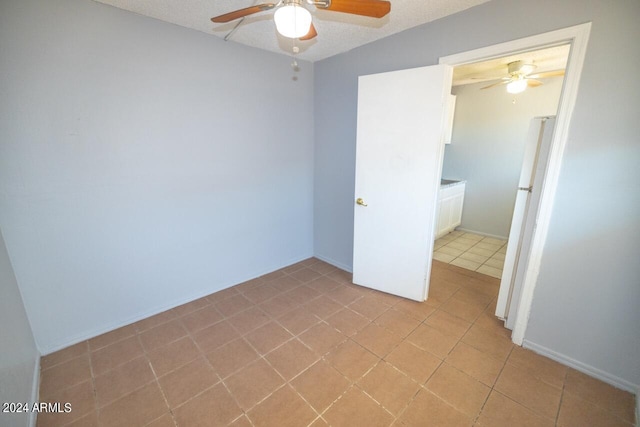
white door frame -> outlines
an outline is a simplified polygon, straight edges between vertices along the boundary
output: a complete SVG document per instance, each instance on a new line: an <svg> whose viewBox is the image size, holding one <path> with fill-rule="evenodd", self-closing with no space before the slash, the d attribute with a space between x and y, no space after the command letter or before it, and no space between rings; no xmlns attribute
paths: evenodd
<svg viewBox="0 0 640 427"><path fill-rule="evenodd" d="M528 263L523 279L520 302L514 302L519 305L511 340L520 346L523 342L531 311L533 296L538 276L545 243L548 233L555 196L564 152L569 132L569 127L577 96L579 83L591 26L591 22L579 25L516 40L439 58L439 63L455 66L498 58L518 53L569 43L571 47L558 108L555 130L551 144L548 166L540 200L537 221L533 233Z"/></svg>

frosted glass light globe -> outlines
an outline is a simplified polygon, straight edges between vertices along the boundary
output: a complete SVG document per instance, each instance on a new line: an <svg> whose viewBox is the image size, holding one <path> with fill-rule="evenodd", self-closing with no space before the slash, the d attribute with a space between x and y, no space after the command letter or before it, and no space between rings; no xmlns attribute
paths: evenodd
<svg viewBox="0 0 640 427"><path fill-rule="evenodd" d="M527 87L527 81L524 79L519 79L513 81L508 84L506 88L508 93L515 94L523 92Z"/></svg>
<svg viewBox="0 0 640 427"><path fill-rule="evenodd" d="M278 32L285 37L292 38L298 38L307 34L310 29L312 18L310 12L306 9L296 4L289 4L281 7L277 9L274 15L274 19L276 26Z"/></svg>

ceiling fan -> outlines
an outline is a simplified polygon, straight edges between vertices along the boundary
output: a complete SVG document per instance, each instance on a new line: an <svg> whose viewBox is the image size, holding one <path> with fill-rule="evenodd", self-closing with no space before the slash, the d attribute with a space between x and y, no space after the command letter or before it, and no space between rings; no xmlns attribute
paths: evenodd
<svg viewBox="0 0 640 427"><path fill-rule="evenodd" d="M381 18L389 13L391 5L389 1L381 0L281 0L277 3L264 3L237 10L211 18L214 23L227 23L260 12L276 9L274 16L277 31L285 37L302 40L310 40L316 37L317 33L312 21L311 15L308 9L304 6L304 2L320 9L377 18Z"/></svg>
<svg viewBox="0 0 640 427"><path fill-rule="evenodd" d="M507 85L507 92L514 94L521 93L528 87L536 87L541 85L544 83L536 79L560 76L565 74L565 70L559 70L546 72L535 74L530 74L535 70L536 66L532 64L528 64L523 61L514 61L507 65L509 77L503 77L499 82L486 86L480 89L487 89L501 85Z"/></svg>

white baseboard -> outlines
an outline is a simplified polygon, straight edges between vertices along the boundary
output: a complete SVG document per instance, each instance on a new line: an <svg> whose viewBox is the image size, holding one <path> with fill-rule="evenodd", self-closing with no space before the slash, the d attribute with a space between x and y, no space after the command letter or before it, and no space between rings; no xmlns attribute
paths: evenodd
<svg viewBox="0 0 640 427"><path fill-rule="evenodd" d="M454 230L481 235L487 237L494 238L502 240L508 240L508 237L499 235L496 235L488 233L478 231L464 228L460 227L458 227Z"/></svg>
<svg viewBox="0 0 640 427"><path fill-rule="evenodd" d="M32 385L31 399L30 403L34 403L39 401L39 396L40 374L40 362L41 356L39 351L34 365L34 371ZM37 417L37 412L30 412L29 419L29 427L36 427Z"/></svg>
<svg viewBox="0 0 640 427"><path fill-rule="evenodd" d="M126 319L105 325L99 328L93 329L71 337L63 342L47 347L40 349L42 355L47 355L83 341L87 340L147 318L214 293L269 273L307 259L314 256L311 254L306 254L287 261L282 265L267 268L266 271L262 271L247 275L247 277L239 281L228 282L219 284L215 289L209 289L203 292L189 295L158 307L139 313Z"/></svg>
<svg viewBox="0 0 640 427"><path fill-rule="evenodd" d="M342 263L332 259L332 258L321 255L315 254L314 257L319 259L345 271L352 273L352 267L346 265Z"/></svg>
<svg viewBox="0 0 640 427"><path fill-rule="evenodd" d="M522 346L533 351L590 376L600 380L622 390L628 391L636 395L636 399L638 399L640 386L631 382L599 369L576 360L572 358L554 351L538 344L531 342L525 339Z"/></svg>

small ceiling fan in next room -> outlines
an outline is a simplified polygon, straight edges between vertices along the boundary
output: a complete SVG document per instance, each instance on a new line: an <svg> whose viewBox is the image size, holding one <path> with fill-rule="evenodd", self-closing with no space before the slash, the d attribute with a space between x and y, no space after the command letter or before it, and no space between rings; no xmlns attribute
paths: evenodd
<svg viewBox="0 0 640 427"><path fill-rule="evenodd" d="M559 70L546 72L535 74L530 74L535 70L536 66L532 64L528 64L523 61L515 61L509 63L507 66L508 76L504 77L500 81L484 87L480 89L487 89L502 85L506 85L507 92L514 94L522 92L528 87L536 87L541 85L544 83L536 79L562 76L566 73L564 70Z"/></svg>
<svg viewBox="0 0 640 427"><path fill-rule="evenodd" d="M330 11L376 18L382 18L390 12L391 6L390 1L380 0L282 0L277 3L264 3L237 10L211 18L214 23L226 23L258 13L275 9L274 20L278 33L285 37L303 41L310 40L316 37L317 33L312 21L312 17L309 7Z"/></svg>

